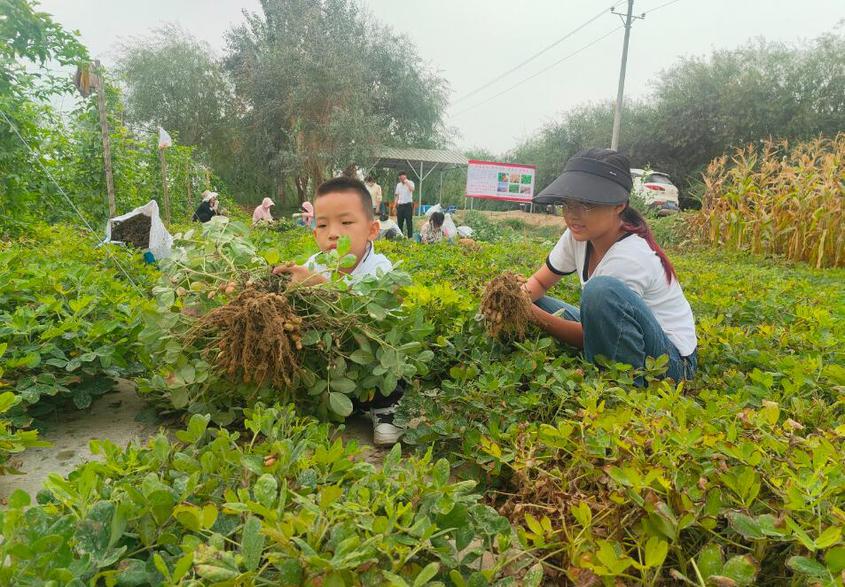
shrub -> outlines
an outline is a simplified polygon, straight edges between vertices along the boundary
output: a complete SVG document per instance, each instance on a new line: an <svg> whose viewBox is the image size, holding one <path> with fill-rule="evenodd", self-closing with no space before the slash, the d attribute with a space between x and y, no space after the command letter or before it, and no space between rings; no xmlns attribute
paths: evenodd
<svg viewBox="0 0 845 587"><path fill-rule="evenodd" d="M333 439L328 425L296 416L292 407L257 407L247 412L245 433L208 428L209 416L194 415L184 430L177 431L172 439L162 432L142 446L131 445L122 450L108 441L93 441L92 448L103 460L83 464L66 478L51 475L34 506L20 489L10 496L8 509L1 512L0 583L7 585L63 584L150 585L251 584L295 585L422 585L434 580L459 585L505 585L504 571L515 572L522 557L513 548L511 526L473 492L475 481L450 482L451 469L445 458L435 462L430 455L403 457L398 444L385 459L382 469L362 461L357 446ZM538 585L543 573L536 568L528 585Z"/></svg>

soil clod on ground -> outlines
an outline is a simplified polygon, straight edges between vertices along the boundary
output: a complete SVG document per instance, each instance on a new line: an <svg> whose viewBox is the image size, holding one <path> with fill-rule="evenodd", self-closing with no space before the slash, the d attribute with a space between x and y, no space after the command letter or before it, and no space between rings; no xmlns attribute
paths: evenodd
<svg viewBox="0 0 845 587"><path fill-rule="evenodd" d="M114 241L120 241L137 248L144 249L149 248L149 243L151 224L151 218L144 214L138 214L120 222L113 223L111 233L111 239Z"/></svg>
<svg viewBox="0 0 845 587"><path fill-rule="evenodd" d="M526 277L506 271L492 280L485 289L481 303L481 312L485 319L488 334L493 337L499 337L507 335L520 339L524 338L529 325L532 321L531 301L527 292L522 289L526 281Z"/></svg>

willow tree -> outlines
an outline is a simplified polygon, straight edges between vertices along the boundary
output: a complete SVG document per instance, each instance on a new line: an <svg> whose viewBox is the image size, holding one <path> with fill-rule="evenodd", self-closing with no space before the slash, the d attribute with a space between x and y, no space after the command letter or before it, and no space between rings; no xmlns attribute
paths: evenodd
<svg viewBox="0 0 845 587"><path fill-rule="evenodd" d="M286 178L292 178L300 201L333 170L345 168L351 162L365 162L378 144L410 144L430 146L437 144L441 134L442 115L446 99L445 81L426 70L409 40L380 25L349 0L262 0L260 13L246 14L246 22L229 32L225 64L233 82L239 109L240 128L245 129L243 149L258 159L274 177L281 193Z"/></svg>

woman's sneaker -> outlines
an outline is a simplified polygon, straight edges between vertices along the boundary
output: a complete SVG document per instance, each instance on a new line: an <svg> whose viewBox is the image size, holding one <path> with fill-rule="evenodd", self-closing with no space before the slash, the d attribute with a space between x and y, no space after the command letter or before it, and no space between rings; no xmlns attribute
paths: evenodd
<svg viewBox="0 0 845 587"><path fill-rule="evenodd" d="M392 422L396 411L397 405L393 405L385 408L371 409L370 412L373 424L373 441L375 446L391 446L397 443L405 430Z"/></svg>

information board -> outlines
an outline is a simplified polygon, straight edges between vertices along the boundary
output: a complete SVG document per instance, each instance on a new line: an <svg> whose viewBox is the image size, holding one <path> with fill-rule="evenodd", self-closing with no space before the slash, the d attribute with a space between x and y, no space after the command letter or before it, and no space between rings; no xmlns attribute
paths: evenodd
<svg viewBox="0 0 845 587"><path fill-rule="evenodd" d="M469 197L519 202L531 202L534 194L535 176L536 166L475 160L470 160L468 164L466 190L465 196Z"/></svg>

